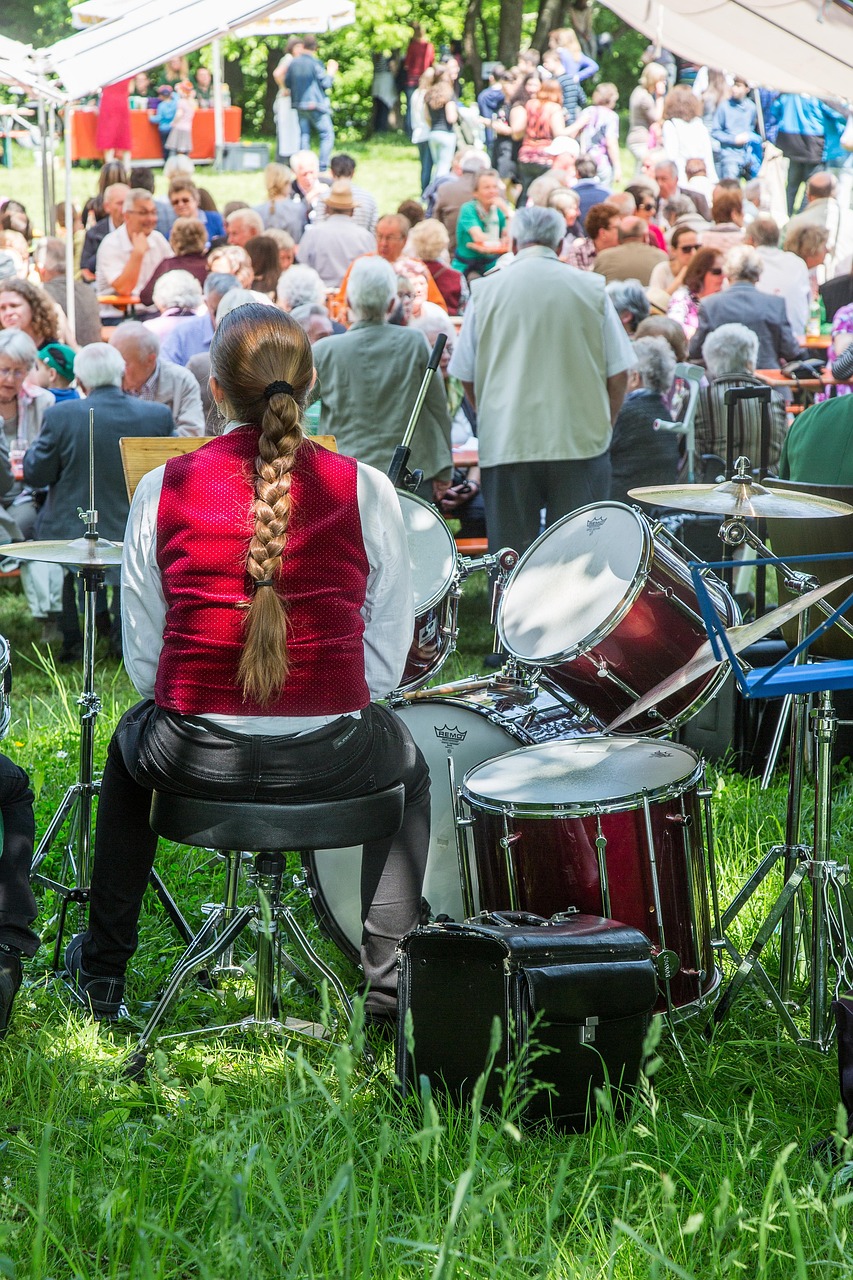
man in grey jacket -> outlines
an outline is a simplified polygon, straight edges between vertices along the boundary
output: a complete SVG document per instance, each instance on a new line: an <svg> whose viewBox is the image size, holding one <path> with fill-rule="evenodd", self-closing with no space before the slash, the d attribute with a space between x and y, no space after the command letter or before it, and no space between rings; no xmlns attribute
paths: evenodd
<svg viewBox="0 0 853 1280"><path fill-rule="evenodd" d="M47 498L37 517L36 536L41 539L72 540L83 533L77 510L89 507L89 412L93 409L96 453L95 478L95 506L99 515L99 533L109 540L122 541L129 509L119 445L121 436L170 436L173 424L170 410L163 405L142 403L121 390L125 364L117 350L104 343L91 344L75 356L74 373L85 399L63 401L46 410L40 434L26 452L23 463L25 484L33 488L48 488ZM73 661L82 650L72 574L66 576L63 596L61 660ZM120 603L117 571L108 571L115 576L110 646L115 654L121 653Z"/></svg>
<svg viewBox="0 0 853 1280"><path fill-rule="evenodd" d="M122 357L125 367L123 390L138 399L169 406L174 423L173 434L177 436L199 436L204 434L204 413L197 381L186 368L159 358L160 343L156 334L137 321L127 321L115 327L109 341Z"/></svg>
<svg viewBox="0 0 853 1280"><path fill-rule="evenodd" d="M313 348L321 404L320 433L335 435L339 450L383 471L388 469L396 445L400 444L429 359L429 348L421 332L387 323L397 297L397 277L391 265L379 256L358 258L350 272L346 295L353 323L347 333L327 338ZM433 377L412 442L411 468L423 470L424 480L419 496L438 500L448 488L451 472L450 420L441 377Z"/></svg>

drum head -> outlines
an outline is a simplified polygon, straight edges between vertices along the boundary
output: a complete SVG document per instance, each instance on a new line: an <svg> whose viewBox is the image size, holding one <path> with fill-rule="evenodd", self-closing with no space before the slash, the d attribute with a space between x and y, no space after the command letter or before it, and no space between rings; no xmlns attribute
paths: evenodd
<svg viewBox="0 0 853 1280"><path fill-rule="evenodd" d="M617 624L641 589L651 550L649 526L636 511L617 503L597 503L577 511L546 530L519 561L504 592L498 616L499 634L508 651L521 660L544 665L571 658L591 647Z"/></svg>
<svg viewBox="0 0 853 1280"><path fill-rule="evenodd" d="M451 532L446 523L428 503L412 494L397 490L408 542L416 615L434 605L446 595L452 583L457 561L456 545Z"/></svg>
<svg viewBox="0 0 853 1280"><path fill-rule="evenodd" d="M446 915L460 922L464 915L456 846L453 809L447 761L450 753L453 757L456 786L473 766L489 758L514 750L520 739L487 718L493 707L476 710L457 699L421 700L395 708L427 760L431 781L431 836L423 893L434 915ZM307 859L314 892L313 904L322 925L345 954L357 963L361 937L360 888L361 848L316 851Z"/></svg>
<svg viewBox="0 0 853 1280"><path fill-rule="evenodd" d="M520 748L507 756L478 765L465 778L461 792L475 807L495 811L511 810L520 814L553 816L555 809L578 815L636 807L645 793L651 801L681 793L698 769L698 756L684 745L644 738L587 737Z"/></svg>

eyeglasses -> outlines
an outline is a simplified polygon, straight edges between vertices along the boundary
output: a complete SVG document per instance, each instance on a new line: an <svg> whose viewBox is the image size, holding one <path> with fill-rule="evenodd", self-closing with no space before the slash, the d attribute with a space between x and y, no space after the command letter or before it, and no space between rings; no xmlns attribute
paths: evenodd
<svg viewBox="0 0 853 1280"><path fill-rule="evenodd" d="M27 371L19 368L6 368L0 367L0 379L10 379L16 381L22 382L26 376Z"/></svg>
<svg viewBox="0 0 853 1280"><path fill-rule="evenodd" d="M716 276L723 276L723 267L711 267L707 273Z"/></svg>
<svg viewBox="0 0 853 1280"><path fill-rule="evenodd" d="M649 203L645 202L638 205L639 209L646 211L653 211L656 207L654 203Z"/></svg>
<svg viewBox="0 0 853 1280"><path fill-rule="evenodd" d="M690 253L698 250L700 246L698 242L687 244L679 243L676 249L680 252Z"/></svg>

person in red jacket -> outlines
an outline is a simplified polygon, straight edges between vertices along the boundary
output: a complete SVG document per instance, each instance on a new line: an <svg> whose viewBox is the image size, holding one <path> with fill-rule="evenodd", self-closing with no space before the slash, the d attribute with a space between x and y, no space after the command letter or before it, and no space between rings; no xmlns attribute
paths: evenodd
<svg viewBox="0 0 853 1280"><path fill-rule="evenodd" d="M237 308L219 324L210 346L210 391L226 418L224 433L201 450L174 459L144 477L133 496L122 575L125 664L142 700L122 717L110 744L100 792L92 874L89 928L68 944L65 963L80 1000L99 1017L120 1011L126 965L136 949L139 912L157 846L148 820L152 790L228 800L308 801L357 796L403 782L407 790L403 825L396 837L364 845L361 900L366 904L361 952L370 1018L396 1016L396 941L419 922L423 876L429 841L429 774L422 756L400 718L374 702L399 685L414 630L414 610L407 543L397 494L384 474L319 446L304 434L301 420L315 377L311 347L300 325L276 308L250 304Z"/></svg>
<svg viewBox="0 0 853 1280"><path fill-rule="evenodd" d="M406 128L408 135L412 136L411 103L412 97L424 72L434 64L435 52L433 44L424 37L423 28L415 22L412 26L412 37L408 45L404 61L406 105Z"/></svg>

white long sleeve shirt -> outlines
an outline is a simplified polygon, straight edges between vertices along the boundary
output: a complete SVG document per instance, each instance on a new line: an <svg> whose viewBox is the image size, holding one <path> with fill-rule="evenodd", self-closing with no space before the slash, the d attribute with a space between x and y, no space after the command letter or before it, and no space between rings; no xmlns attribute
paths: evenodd
<svg viewBox="0 0 853 1280"><path fill-rule="evenodd" d="M361 612L365 625L363 638L366 680L372 700L386 696L399 684L414 634L414 604L408 544L397 494L387 477L374 468L357 463L357 496L365 551L369 566L366 596ZM167 609L157 557L157 517L165 467L159 467L143 477L133 497L125 536L122 575L123 646L125 667L141 698L153 698ZM328 715L313 717L269 717L216 715L203 718L237 733L281 735L311 732L340 717Z"/></svg>

